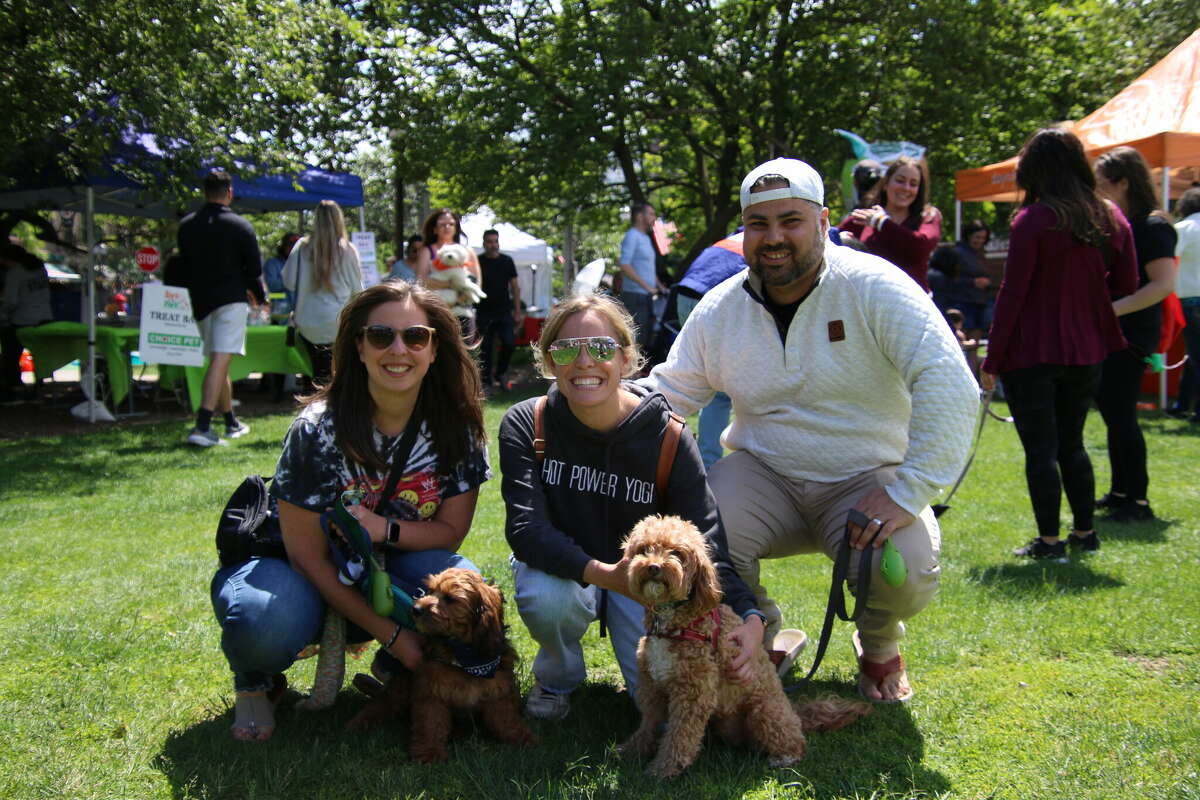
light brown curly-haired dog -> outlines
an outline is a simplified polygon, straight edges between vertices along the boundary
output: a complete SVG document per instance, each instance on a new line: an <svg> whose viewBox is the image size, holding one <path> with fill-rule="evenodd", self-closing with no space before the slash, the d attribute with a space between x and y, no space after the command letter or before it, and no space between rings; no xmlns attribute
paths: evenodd
<svg viewBox="0 0 1200 800"><path fill-rule="evenodd" d="M423 660L414 673L404 669L390 680L383 695L375 699L347 724L349 728L362 730L407 711L411 722L409 755L421 763L445 761L455 710L476 712L486 729L503 742L521 745L534 744L535 738L521 717L518 690L514 672L515 653L505 634L502 592L473 570L452 568L426 578L427 593L415 601L413 615L417 631L423 635Z"/></svg>
<svg viewBox="0 0 1200 800"><path fill-rule="evenodd" d="M646 771L663 779L678 775L695 761L710 720L721 737L734 746L748 743L768 753L771 766L788 766L805 756L804 730L835 730L870 712L869 704L830 697L794 707L784 693L779 677L764 648L756 649L752 657L753 679L747 686L728 679L729 665L739 651L726 635L742 622L722 600L718 577L705 541L693 524L674 516L651 516L637 523L624 545L632 597L646 607L645 634L638 647L639 695L642 717L640 728L620 747L622 755L655 756ZM665 729L660 742L658 732L665 721Z"/></svg>

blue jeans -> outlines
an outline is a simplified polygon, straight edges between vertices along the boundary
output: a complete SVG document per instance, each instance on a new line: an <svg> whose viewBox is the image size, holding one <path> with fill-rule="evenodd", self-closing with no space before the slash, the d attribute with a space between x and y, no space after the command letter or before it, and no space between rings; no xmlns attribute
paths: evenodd
<svg viewBox="0 0 1200 800"><path fill-rule="evenodd" d="M723 453L720 436L728 425L731 414L731 398L723 392L717 392L707 406L700 412L698 428L698 442L700 451L706 470L722 457ZM679 293L676 303L677 314L681 327L685 322L700 300Z"/></svg>
<svg viewBox="0 0 1200 800"><path fill-rule="evenodd" d="M620 300L632 317L637 328L636 339L641 348L643 353L647 353L654 335L655 320L653 298L650 294L621 291Z"/></svg>
<svg viewBox="0 0 1200 800"><path fill-rule="evenodd" d="M514 578L516 602L520 616L538 647L532 670L537 682L552 693L570 693L587 677L581 639L591 623L598 618L601 590L595 585L583 586L573 580L557 577L531 567L512 556L510 562ZM637 648L644 631L644 609L632 599L615 592L608 592L605 619L611 644L627 688L636 703L638 682Z"/></svg>
<svg viewBox="0 0 1200 800"><path fill-rule="evenodd" d="M325 602L317 590L285 560L274 558L255 558L245 562L220 569L213 578L210 591L215 616L222 630L221 646L234 677L236 691L256 691L271 688L273 674L285 671L304 647L319 640L325 613ZM426 577L450 567L462 567L478 571L474 564L464 556L444 550L404 551L388 549L385 566L395 584L410 594L417 594ZM347 624L347 642L361 642L371 638L355 625ZM380 656L385 668L394 669L397 662L382 650Z"/></svg>
<svg viewBox="0 0 1200 800"><path fill-rule="evenodd" d="M723 392L717 392L707 406L700 411L698 426L698 445L706 471L723 456L723 448L720 441L721 435L729 423L731 412L731 398Z"/></svg>

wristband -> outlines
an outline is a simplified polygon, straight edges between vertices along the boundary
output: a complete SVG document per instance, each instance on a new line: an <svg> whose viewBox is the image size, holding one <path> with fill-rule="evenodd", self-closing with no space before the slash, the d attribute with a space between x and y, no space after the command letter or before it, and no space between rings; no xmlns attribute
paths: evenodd
<svg viewBox="0 0 1200 800"><path fill-rule="evenodd" d="M394 547L398 544L400 536L400 526L399 521L390 518L386 520L387 524L386 539L387 544Z"/></svg>
<svg viewBox="0 0 1200 800"><path fill-rule="evenodd" d="M390 651L390 649L394 644L398 637L402 629L401 625L397 624L390 638L384 646L384 649Z"/></svg>

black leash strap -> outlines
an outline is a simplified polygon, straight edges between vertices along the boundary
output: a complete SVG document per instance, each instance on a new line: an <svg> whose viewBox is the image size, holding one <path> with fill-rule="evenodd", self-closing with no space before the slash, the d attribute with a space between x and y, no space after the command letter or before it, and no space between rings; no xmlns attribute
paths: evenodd
<svg viewBox="0 0 1200 800"><path fill-rule="evenodd" d="M847 622L855 621L861 617L870 594L871 572L871 561L874 551L873 543L879 532L875 534L863 549L860 559L858 578L858 588L853 613L847 613L843 586L847 581L852 550L850 546L850 525L855 525L865 530L871 521L857 509L851 509L848 513L842 542L834 562L830 593L825 617L817 649L812 666L806 676L797 682L784 687L785 693L800 689L809 682L819 667L827 648L835 616Z"/></svg>

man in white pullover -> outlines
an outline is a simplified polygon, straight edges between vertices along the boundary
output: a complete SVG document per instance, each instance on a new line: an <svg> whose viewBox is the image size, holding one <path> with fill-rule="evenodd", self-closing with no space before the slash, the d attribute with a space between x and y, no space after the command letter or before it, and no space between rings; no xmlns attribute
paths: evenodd
<svg viewBox="0 0 1200 800"><path fill-rule="evenodd" d="M859 692L868 699L885 702L905 701L913 694L898 650L905 620L923 609L937 592L939 578L940 531L929 504L938 492L954 480L966 458L979 392L951 330L929 298L902 271L882 259L828 242L828 216L821 177L805 162L778 158L754 169L741 184L747 269L712 289L689 316L666 362L653 370L646 383L662 392L677 412L688 415L707 404L717 390L731 395L735 417L723 440L732 453L714 465L709 476L727 532L734 567L754 590L767 619L764 641L770 647L781 628L781 612L759 581L759 560L815 551L835 557L852 507L871 521L864 529L851 526L851 547L861 551L873 536L876 551L869 599L854 640L860 655ZM905 559L908 577L900 587L891 587L878 574L879 548L890 537ZM849 573L850 587L857 587L858 557L853 556Z"/></svg>

